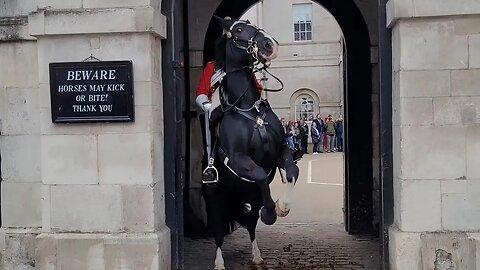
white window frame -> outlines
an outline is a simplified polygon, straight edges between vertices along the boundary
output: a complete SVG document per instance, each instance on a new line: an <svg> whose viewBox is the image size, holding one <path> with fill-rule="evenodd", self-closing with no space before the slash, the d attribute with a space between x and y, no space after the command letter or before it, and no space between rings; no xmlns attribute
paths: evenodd
<svg viewBox="0 0 480 270"><path fill-rule="evenodd" d="M293 38L294 42L300 42L311 41L313 40L312 21L312 3L306 3L302 4L292 4L293 16Z"/></svg>
<svg viewBox="0 0 480 270"><path fill-rule="evenodd" d="M313 97L311 95L304 93L305 94L301 94L296 98L295 103L295 120L300 119L302 119L307 121L311 121L316 118L315 117L315 101Z"/></svg>

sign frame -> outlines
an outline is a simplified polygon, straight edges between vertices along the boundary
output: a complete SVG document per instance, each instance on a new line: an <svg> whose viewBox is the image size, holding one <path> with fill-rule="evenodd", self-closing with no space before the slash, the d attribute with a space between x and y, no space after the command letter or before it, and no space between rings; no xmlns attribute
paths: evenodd
<svg viewBox="0 0 480 270"><path fill-rule="evenodd" d="M126 60L122 61L110 61L88 62L59 62L49 63L49 70L51 113L52 123L84 123L107 122L134 122L135 111L134 94L133 69L133 62L130 60ZM70 68L74 70L89 68L99 69L103 68L107 69L118 68L126 69L126 77L121 81L125 83L125 92L116 96L126 108L123 108L121 113L110 115L92 114L81 116L75 116L63 114L61 111L62 106L61 99L67 99L67 97L61 97L61 94L57 91L59 83L55 72L59 69L68 69ZM76 94L67 93L66 95L74 95ZM115 103L116 99L111 102Z"/></svg>

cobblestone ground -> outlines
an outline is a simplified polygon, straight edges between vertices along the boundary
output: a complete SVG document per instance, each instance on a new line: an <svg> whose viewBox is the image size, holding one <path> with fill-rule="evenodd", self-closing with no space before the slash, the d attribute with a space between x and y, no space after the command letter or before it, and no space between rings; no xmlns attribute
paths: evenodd
<svg viewBox="0 0 480 270"><path fill-rule="evenodd" d="M370 236L351 236L344 231L343 224L278 224L271 226L260 225L257 229L257 240L265 263L260 267L255 267L251 262L251 247L246 229L240 228L232 234L226 237L223 249L226 270L241 270L260 269L281 270L340 269L344 270L359 269L375 270L380 269L380 244L376 239ZM207 270L214 268L215 246L213 239L200 238L191 240L187 238L185 244L185 270Z"/></svg>

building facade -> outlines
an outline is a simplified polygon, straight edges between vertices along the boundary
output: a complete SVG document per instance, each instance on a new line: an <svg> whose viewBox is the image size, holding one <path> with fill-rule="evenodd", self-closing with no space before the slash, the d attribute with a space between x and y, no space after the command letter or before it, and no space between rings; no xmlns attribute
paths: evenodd
<svg viewBox="0 0 480 270"><path fill-rule="evenodd" d="M168 107L163 93L172 90L162 87L170 84L162 75L171 59L162 56L173 36L167 36L170 9L162 7L168 0L115 1L72 0L0 1L0 121L1 192L0 269L107 269L171 269L171 234L175 227L167 227L165 186L168 180L164 160L173 142L165 136L172 127L164 128L164 108ZM369 24L372 69L378 61L378 29L390 28L392 35L392 120L393 137L384 138L379 131L373 140L374 176L388 182L383 172L383 156L374 156L383 140L392 142L393 172L393 199L394 221L388 225L390 269L433 269L440 259L458 269L480 269L480 169L480 90L480 3L476 0L389 0L386 7L387 25ZM50 117L49 62L80 62L90 56L106 61L133 60L136 122L120 123L53 124ZM203 64L203 47L209 22L221 0L189 1L189 61L192 81L197 81ZM377 1L355 1L363 18L378 18ZM388 87L372 84L373 120L381 112L378 97ZM279 115L292 116L292 99L287 103L279 99ZM291 98L298 90L320 91L314 84L289 89ZM294 59L295 48L287 46L283 60ZM325 0L325 9L340 11L333 2ZM338 59L325 66L339 70ZM378 131L378 121L372 121L372 129ZM335 44L331 54L340 55ZM290 17L285 27L291 29ZM291 39L292 30L284 32ZM325 87L342 89L339 85ZM323 65L327 59L317 59ZM380 81L373 75L373 82Z"/></svg>

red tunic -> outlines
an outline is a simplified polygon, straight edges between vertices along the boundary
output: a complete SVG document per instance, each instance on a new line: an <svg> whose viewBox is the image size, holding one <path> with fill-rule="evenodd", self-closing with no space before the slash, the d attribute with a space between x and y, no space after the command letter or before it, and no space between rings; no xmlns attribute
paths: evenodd
<svg viewBox="0 0 480 270"><path fill-rule="evenodd" d="M213 75L215 73L214 62L212 61L213 62L208 62L204 70L196 91L196 96L198 96L202 94L207 95L207 96L211 101L211 96L212 96L215 90L213 87L210 87L210 82ZM259 82L255 79L256 84L260 94L261 94L262 90L262 87ZM254 74L253 77L255 78Z"/></svg>

